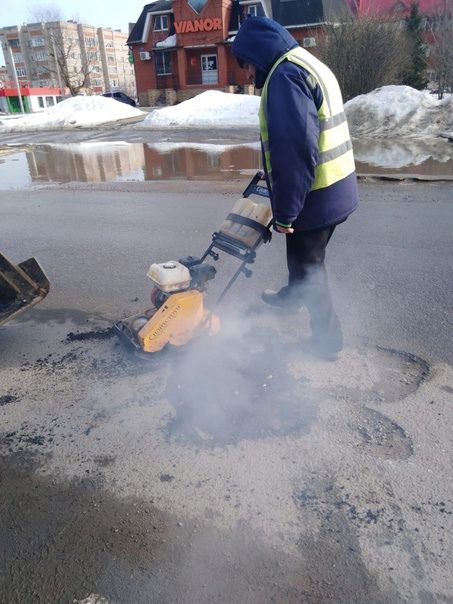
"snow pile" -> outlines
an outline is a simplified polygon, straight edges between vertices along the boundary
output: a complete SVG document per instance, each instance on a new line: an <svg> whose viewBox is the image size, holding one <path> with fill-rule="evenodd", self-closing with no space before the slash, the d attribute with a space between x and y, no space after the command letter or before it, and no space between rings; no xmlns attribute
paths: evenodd
<svg viewBox="0 0 453 604"><path fill-rule="evenodd" d="M142 128L170 128L175 127L198 128L209 128L213 127L224 128L246 128L258 126L258 112L260 101L259 97L252 95L232 94L214 90L209 90L177 105L156 110L149 114L137 127Z"/></svg>
<svg viewBox="0 0 453 604"><path fill-rule="evenodd" d="M170 36L159 42L157 42L155 46L159 48L167 48L176 46L176 34L174 34Z"/></svg>
<svg viewBox="0 0 453 604"><path fill-rule="evenodd" d="M202 129L253 128L259 130L258 113L260 97L252 95L232 94L210 89L182 103L146 113L113 99L100 96L79 96L68 99L40 113L0 117L0 132L14 132L65 128L105 126L123 121L140 121L133 127L141 129L197 128ZM387 86L357 97L346 103L345 107L352 136L356 138L390 138L427 139L450 133L453 139L453 95L449 94L441 101L427 91L418 91L406 86Z"/></svg>
<svg viewBox="0 0 453 604"><path fill-rule="evenodd" d="M387 86L375 90L370 93L356 97L346 103L345 107L351 135L358 138L371 136L376 137L398 138L403 137L423 138L435 136L453 130L453 95L447 95L442 101L427 91L419 91L407 86Z"/></svg>
<svg viewBox="0 0 453 604"><path fill-rule="evenodd" d="M49 129L85 127L90 127L126 119L143 116L143 112L131 106L113 99L101 96L76 96L63 101L43 112L10 116L4 119L0 119L0 132L13 132Z"/></svg>

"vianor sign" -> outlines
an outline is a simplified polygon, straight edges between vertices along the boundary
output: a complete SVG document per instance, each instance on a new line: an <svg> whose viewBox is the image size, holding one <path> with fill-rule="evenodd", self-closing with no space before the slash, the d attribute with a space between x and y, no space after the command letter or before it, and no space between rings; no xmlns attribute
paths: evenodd
<svg viewBox="0 0 453 604"><path fill-rule="evenodd" d="M174 23L176 34L186 33L200 32L206 31L206 32L218 30L222 30L222 22L221 18L206 18L202 19L192 20L187 20Z"/></svg>

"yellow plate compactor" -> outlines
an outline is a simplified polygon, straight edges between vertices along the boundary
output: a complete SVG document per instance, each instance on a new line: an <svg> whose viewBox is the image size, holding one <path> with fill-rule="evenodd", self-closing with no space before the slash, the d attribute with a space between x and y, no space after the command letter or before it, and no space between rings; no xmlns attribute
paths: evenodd
<svg viewBox="0 0 453 604"><path fill-rule="evenodd" d="M252 201L249 196L253 194L269 198L268 188L259 184L264 177L263 173L259 170L246 188L241 199L237 202L222 224L217 232L213 233L211 243L201 257L188 256L175 261L152 264L147 274L154 286L151 295L152 307L141 313L122 320L114 324L114 329L119 336L130 345L139 356L150 356L161 350L168 344L179 346L186 344L201 328L213 334L218 330L219 319L204 307L204 294L207 289L207 282L216 276L216 267L204 261L210 257L216 262L219 258L219 252L224 252L240 260L240 266L225 287L214 306L220 302L241 273L248 277L253 273L247 266L255 261L256 249L271 238L272 213L269 205Z"/></svg>

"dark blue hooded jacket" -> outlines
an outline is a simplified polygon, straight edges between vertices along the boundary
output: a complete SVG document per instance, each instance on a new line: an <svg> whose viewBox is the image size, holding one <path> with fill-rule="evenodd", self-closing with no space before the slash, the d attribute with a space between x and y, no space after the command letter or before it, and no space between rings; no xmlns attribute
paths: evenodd
<svg viewBox="0 0 453 604"><path fill-rule="evenodd" d="M358 198L356 177L354 173L328 187L310 191L314 181L318 150L319 127L318 112L323 100L322 91L317 84L313 90L307 83L308 71L291 62L283 61L274 71L269 81L267 95L267 118L273 182L271 200L274 220L284 224L292 224L296 231L312 230L340 223L357 208ZM257 88L262 88L268 73L276 61L290 49L299 46L297 42L279 23L264 17L249 17L242 23L231 50L238 60L255 66L257 70L255 84Z"/></svg>

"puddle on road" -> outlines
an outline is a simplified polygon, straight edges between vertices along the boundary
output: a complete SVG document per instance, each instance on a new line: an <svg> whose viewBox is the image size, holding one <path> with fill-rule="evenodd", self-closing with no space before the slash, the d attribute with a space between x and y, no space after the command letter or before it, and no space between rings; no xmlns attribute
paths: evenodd
<svg viewBox="0 0 453 604"><path fill-rule="evenodd" d="M353 142L357 173L361 175L398 176L416 177L430 179L453 179L453 145L446 140L438 138L429 140L413 139L390 140L382 139L371 139L354 140Z"/></svg>
<svg viewBox="0 0 453 604"><path fill-rule="evenodd" d="M232 146L208 144L161 143L151 144L117 142L119 143L79 143L63 145L38 145L0 157L0 181L5 188L17 188L50 183L143 181L177 179L217 180L234 178L246 170L253 171L260 167L260 151L259 144Z"/></svg>
<svg viewBox="0 0 453 604"><path fill-rule="evenodd" d="M152 144L117 142L60 144L52 144L31 146L25 150L11 151L0 155L0 181L2 188L24 188L40 184L82 182L112 182L166 180L171 179L226 180L240 176L244 172L254 171L261 166L261 154L259 144L228 145L197 143L156 143ZM453 179L453 145L443 141L435 141L429 144L423 141L354 141L358 174L395 175L404 175Z"/></svg>

